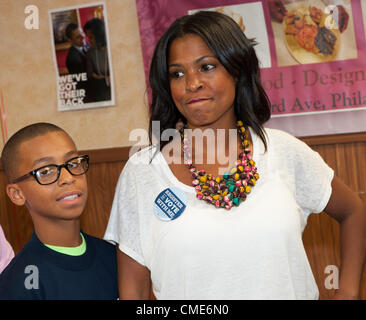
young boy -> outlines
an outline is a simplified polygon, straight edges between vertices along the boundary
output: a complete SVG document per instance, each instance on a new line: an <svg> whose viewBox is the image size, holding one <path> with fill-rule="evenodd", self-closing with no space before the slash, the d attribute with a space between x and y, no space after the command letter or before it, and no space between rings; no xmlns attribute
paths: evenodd
<svg viewBox="0 0 366 320"><path fill-rule="evenodd" d="M88 156L79 154L73 141L65 131L55 125L46 123L36 123L28 126L20 130L11 137L5 145L1 157L3 168L10 183L6 187L7 194L16 205L25 205L33 219L34 231L31 239L15 257L0 276L0 299L118 299L116 257L114 246L102 240L88 235L80 231L80 217L87 200L87 184L86 175L89 165Z"/></svg>

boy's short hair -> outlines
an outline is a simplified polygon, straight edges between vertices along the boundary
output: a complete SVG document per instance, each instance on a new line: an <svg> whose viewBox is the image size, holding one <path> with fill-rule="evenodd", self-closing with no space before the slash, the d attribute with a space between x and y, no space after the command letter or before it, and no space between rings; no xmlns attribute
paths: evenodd
<svg viewBox="0 0 366 320"><path fill-rule="evenodd" d="M40 136L50 132L60 131L64 132L68 135L63 129L53 124L49 123L44 123L43 122L29 125L21 129L11 136L5 144L1 154L1 161L3 170L5 174L9 181L16 178L18 162L17 160L19 147L22 143L38 136Z"/></svg>

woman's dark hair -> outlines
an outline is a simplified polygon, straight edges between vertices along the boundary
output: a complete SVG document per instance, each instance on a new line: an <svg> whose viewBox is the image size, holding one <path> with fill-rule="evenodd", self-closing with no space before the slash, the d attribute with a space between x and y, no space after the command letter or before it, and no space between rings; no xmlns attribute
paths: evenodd
<svg viewBox="0 0 366 320"><path fill-rule="evenodd" d="M106 46L106 38L105 25L104 21L98 18L92 18L85 23L84 28L83 28L85 33L87 31L85 30L90 30L94 36L95 37L95 41L98 48L101 48Z"/></svg>
<svg viewBox="0 0 366 320"><path fill-rule="evenodd" d="M236 117L243 122L245 126L249 126L259 135L267 150L267 145L263 125L270 117L270 102L261 84L259 64L254 48L255 43L247 38L235 21L226 15L216 12L200 11L192 15L188 15L177 19L168 29L160 39L156 45L150 68L149 81L152 93L151 113L149 127L149 137L152 144L152 121L160 121L160 135L166 129L175 127L178 120L182 119L185 124L187 122L175 105L171 96L168 66L169 50L170 46L175 39L180 38L188 34L199 35L202 39L233 78L237 79L234 106ZM169 142L158 139L160 143L160 150Z"/></svg>

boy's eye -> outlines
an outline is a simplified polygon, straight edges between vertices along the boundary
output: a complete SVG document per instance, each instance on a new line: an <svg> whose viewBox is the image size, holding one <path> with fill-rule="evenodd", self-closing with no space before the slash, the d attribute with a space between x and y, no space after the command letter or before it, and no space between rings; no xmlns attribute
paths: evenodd
<svg viewBox="0 0 366 320"><path fill-rule="evenodd" d="M56 170L57 172L57 168L52 166L48 166L50 167L45 167L40 169L40 170L37 171L37 174L39 177L42 176L52 175Z"/></svg>
<svg viewBox="0 0 366 320"><path fill-rule="evenodd" d="M72 168L76 168L81 164L81 160L80 159L76 159L67 163L68 167L72 169Z"/></svg>

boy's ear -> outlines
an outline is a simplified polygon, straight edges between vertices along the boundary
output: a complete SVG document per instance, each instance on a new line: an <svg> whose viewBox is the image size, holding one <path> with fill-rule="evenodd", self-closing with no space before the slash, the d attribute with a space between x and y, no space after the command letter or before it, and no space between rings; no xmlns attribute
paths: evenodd
<svg viewBox="0 0 366 320"><path fill-rule="evenodd" d="M9 184L6 186L6 190L7 194L13 203L19 206L23 206L24 205L26 200L22 192L22 191L17 184Z"/></svg>

